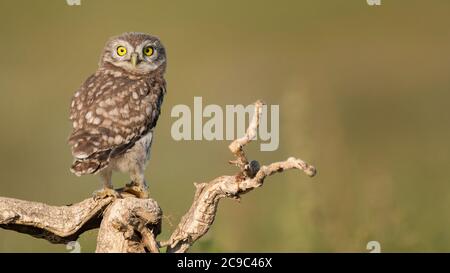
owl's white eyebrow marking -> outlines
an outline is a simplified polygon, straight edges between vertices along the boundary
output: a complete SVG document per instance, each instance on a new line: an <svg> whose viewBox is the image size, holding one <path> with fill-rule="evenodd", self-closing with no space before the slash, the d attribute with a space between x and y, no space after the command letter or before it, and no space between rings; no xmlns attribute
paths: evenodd
<svg viewBox="0 0 450 273"><path fill-rule="evenodd" d="M152 46L157 46L158 44L158 42L154 40L144 40L142 43L142 45L147 46L151 45Z"/></svg>

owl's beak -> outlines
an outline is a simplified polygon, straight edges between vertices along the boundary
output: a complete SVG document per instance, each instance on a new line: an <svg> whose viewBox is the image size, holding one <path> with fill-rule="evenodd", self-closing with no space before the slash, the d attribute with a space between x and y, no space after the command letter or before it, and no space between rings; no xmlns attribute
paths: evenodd
<svg viewBox="0 0 450 273"><path fill-rule="evenodd" d="M133 67L134 68L135 68L138 62L138 54L136 53L132 53L131 56L131 63Z"/></svg>

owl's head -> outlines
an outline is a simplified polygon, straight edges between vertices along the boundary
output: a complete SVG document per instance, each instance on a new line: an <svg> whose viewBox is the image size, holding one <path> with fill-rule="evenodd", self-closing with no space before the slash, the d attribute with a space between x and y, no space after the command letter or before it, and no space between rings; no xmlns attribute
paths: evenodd
<svg viewBox="0 0 450 273"><path fill-rule="evenodd" d="M128 32L110 39L105 46L100 63L100 67L104 67L109 68L114 67L118 67L132 74L145 75L157 70L164 72L166 65L166 55L164 47L158 38L154 36L142 33Z"/></svg>

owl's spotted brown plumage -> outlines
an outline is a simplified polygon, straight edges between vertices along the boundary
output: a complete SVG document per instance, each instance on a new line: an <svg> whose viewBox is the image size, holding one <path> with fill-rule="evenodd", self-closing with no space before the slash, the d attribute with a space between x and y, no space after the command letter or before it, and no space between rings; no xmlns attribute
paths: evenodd
<svg viewBox="0 0 450 273"><path fill-rule="evenodd" d="M147 197L147 187L144 177L145 164L149 158L153 135L153 131L158 119L165 92L165 81L163 76L166 68L166 57L165 50L159 39L153 36L141 33L125 33L119 36L111 38L106 44L96 73L89 77L75 94L71 103L70 118L73 124L73 131L68 139L72 149L72 154L75 159L70 171L79 176L86 174L100 174L104 183L104 189L98 192L96 196L117 195L111 181L112 171L129 172L132 182L126 188L140 197Z"/></svg>

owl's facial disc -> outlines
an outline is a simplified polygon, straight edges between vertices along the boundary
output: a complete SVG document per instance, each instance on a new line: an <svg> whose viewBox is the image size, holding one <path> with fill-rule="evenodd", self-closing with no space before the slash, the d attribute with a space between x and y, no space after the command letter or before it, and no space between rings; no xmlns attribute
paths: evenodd
<svg viewBox="0 0 450 273"><path fill-rule="evenodd" d="M112 65L123 69L134 74L147 74L157 69L165 61L163 48L159 53L160 47L155 41L148 40L144 41L135 47L126 41L122 40L115 40L109 45L109 49L104 56L103 61Z"/></svg>

